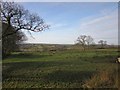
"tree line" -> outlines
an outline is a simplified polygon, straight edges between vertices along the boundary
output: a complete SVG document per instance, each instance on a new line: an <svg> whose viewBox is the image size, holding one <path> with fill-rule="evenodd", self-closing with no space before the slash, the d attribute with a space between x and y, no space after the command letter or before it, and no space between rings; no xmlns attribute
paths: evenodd
<svg viewBox="0 0 120 90"><path fill-rule="evenodd" d="M85 35L81 35L77 38L76 42L77 40L76 44L78 44L82 46L85 51L86 46L87 47L88 47L89 49L90 45L95 45L94 39L90 36L88 35L89 36ZM103 47L107 45L107 41L101 40L97 42L99 43L98 44L102 47L100 48L105 48Z"/></svg>

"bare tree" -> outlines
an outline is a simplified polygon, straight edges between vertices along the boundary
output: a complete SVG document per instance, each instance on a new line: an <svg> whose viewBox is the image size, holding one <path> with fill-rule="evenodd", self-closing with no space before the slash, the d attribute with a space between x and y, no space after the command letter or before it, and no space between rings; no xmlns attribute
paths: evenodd
<svg viewBox="0 0 120 90"><path fill-rule="evenodd" d="M89 48L90 43L91 44L93 44L93 38L91 36L87 36L86 38L86 42Z"/></svg>
<svg viewBox="0 0 120 90"><path fill-rule="evenodd" d="M78 37L77 40L78 44L82 45L82 46L85 51L86 39L87 36L86 35L82 35Z"/></svg>
<svg viewBox="0 0 120 90"><path fill-rule="evenodd" d="M7 23L8 25L7 29L8 31L10 26L11 28L11 26L15 29L14 32L10 33L3 32L2 38L3 38L5 37L13 34L20 30L24 29L25 30L36 32L42 31L49 27L49 25L45 24L44 20L39 17L40 16L35 13L31 13L27 10L24 9L21 5L17 4L14 2L2 2L2 6L1 11L2 22Z"/></svg>
<svg viewBox="0 0 120 90"><path fill-rule="evenodd" d="M82 45L82 46L85 51L85 47L88 45L92 44L93 42L93 38L91 36L81 35L77 38L77 43L81 45Z"/></svg>
<svg viewBox="0 0 120 90"><path fill-rule="evenodd" d="M101 45L101 48L104 48L105 45L107 45L107 41L101 40L97 42Z"/></svg>

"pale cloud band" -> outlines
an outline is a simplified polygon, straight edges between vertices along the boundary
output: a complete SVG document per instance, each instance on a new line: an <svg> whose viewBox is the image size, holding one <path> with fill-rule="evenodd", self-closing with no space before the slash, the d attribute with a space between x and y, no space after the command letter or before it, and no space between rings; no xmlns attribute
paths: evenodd
<svg viewBox="0 0 120 90"><path fill-rule="evenodd" d="M116 9L114 12L112 11L108 14L100 16L96 18L92 18L94 17L90 18L90 17L86 20L88 21L83 21L80 26L80 32L83 34L93 35L91 36L96 40L94 41L98 42L98 40L102 39L108 41L109 44L114 44L112 43L117 44L118 44L118 12Z"/></svg>

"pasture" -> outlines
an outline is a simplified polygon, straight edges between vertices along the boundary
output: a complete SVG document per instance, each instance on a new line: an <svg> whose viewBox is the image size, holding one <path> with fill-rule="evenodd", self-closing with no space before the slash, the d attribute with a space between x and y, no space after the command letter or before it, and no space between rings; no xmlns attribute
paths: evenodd
<svg viewBox="0 0 120 90"><path fill-rule="evenodd" d="M43 52L15 52L10 56L4 60L3 61L3 88L76 88L93 87L104 87L113 88L117 87L118 82L117 81L117 76L118 64L114 61L117 60L118 54L117 49L105 49L91 50L83 51L71 49L71 50L56 51L55 53L47 52L49 51ZM101 72L105 72L102 75ZM112 75L111 76L111 77L108 76Z"/></svg>

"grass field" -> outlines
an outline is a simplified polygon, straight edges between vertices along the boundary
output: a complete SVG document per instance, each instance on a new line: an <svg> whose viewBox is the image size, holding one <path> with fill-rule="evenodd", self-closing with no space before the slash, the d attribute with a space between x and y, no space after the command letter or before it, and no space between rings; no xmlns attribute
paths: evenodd
<svg viewBox="0 0 120 90"><path fill-rule="evenodd" d="M85 51L73 50L57 51L54 55L50 52L28 52L30 53L16 52L7 58L8 59L3 60L3 88L74 88L93 87L108 87L113 88L117 87L117 69L118 71L117 63L114 62L117 58L118 54L117 50L113 49L100 49L95 51L93 50Z"/></svg>

